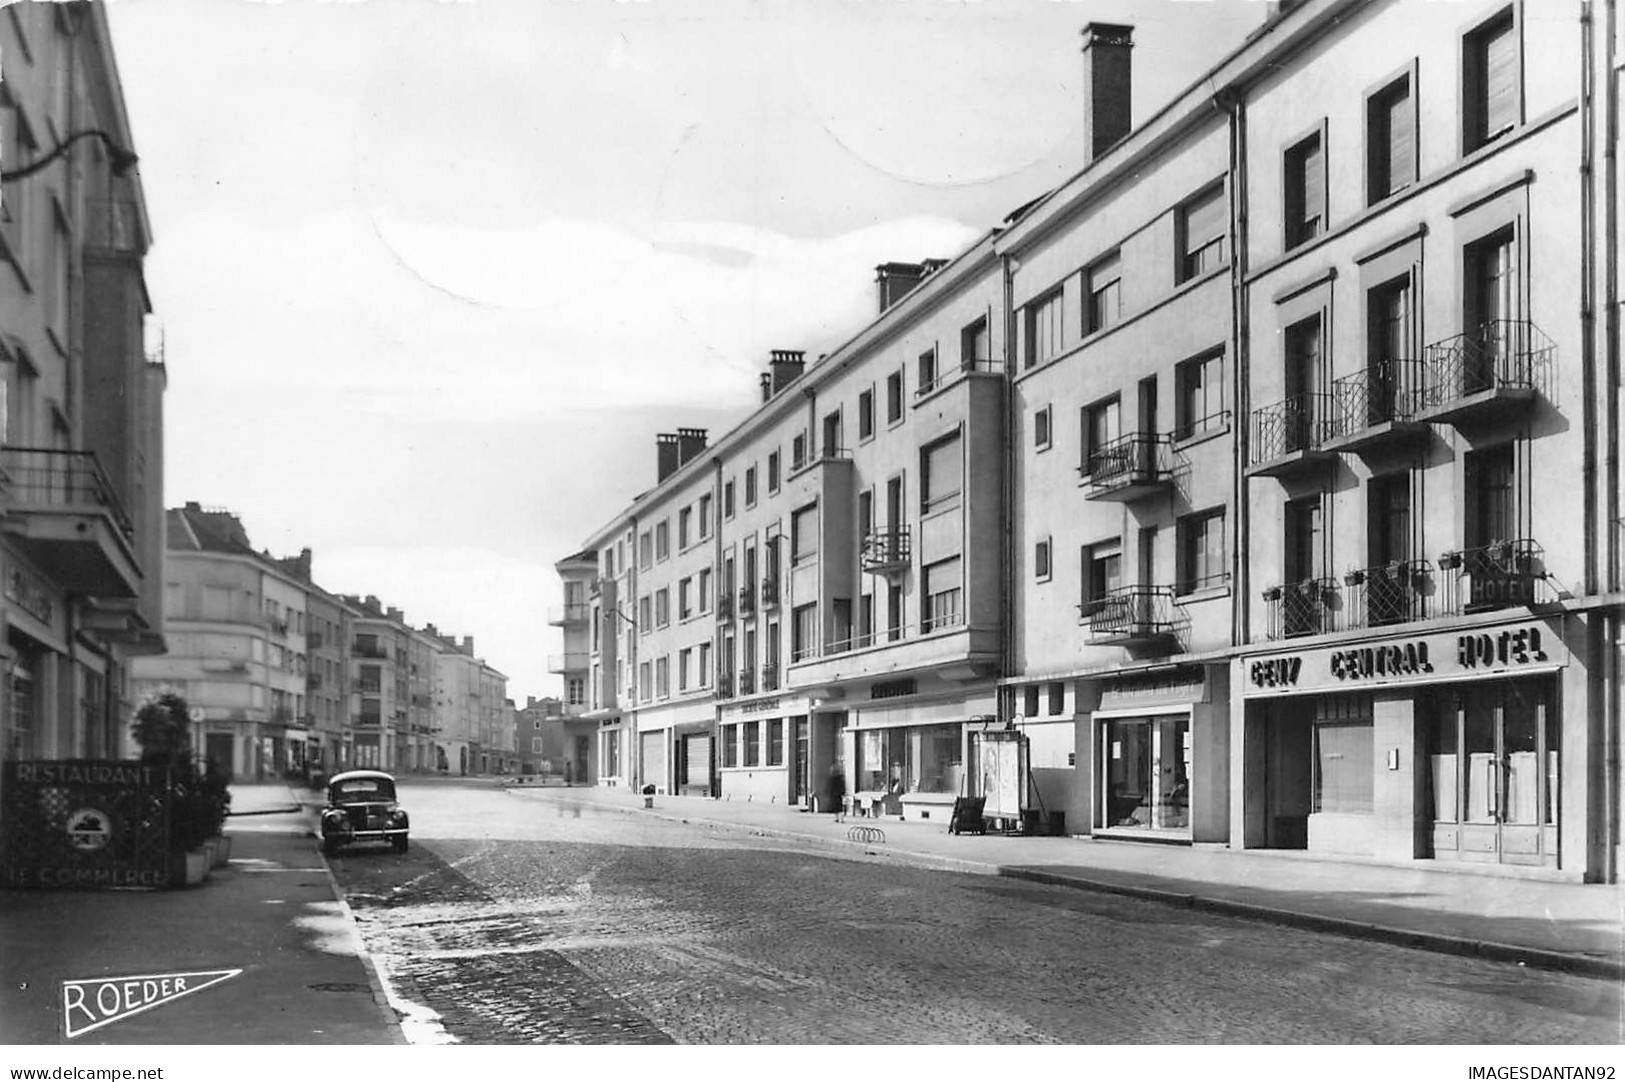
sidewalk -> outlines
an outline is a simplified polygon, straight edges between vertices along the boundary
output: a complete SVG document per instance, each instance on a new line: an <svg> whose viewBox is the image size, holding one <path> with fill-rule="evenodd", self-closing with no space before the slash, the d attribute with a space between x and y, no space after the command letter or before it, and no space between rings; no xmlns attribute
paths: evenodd
<svg viewBox="0 0 1625 1082"><path fill-rule="evenodd" d="M656 796L654 810L644 810L642 798L624 790L591 788L509 790L522 799L581 803L667 819L743 829L973 872L1128 895L1266 921L1456 954L1463 954L1625 980L1625 897L1617 886L1564 883L1367 862L1314 859L1300 854L1073 838L949 835L945 823L867 819L843 821L779 805L672 796ZM880 827L887 840L867 845L846 840L853 825Z"/></svg>
<svg viewBox="0 0 1625 1082"><path fill-rule="evenodd" d="M0 891L0 1044L401 1044L400 1031L364 956L357 931L310 836L310 813L299 809L302 793L282 785L232 786L233 812L225 831L232 841L231 862L198 887L164 891ZM68 1040L63 1034L63 981L108 976L131 976L239 968L244 972L229 980Z"/></svg>

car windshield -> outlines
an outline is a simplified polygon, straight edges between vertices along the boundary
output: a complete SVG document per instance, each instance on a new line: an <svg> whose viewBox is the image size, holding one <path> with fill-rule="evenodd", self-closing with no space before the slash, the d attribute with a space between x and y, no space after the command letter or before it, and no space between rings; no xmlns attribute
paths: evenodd
<svg viewBox="0 0 1625 1082"><path fill-rule="evenodd" d="M389 800L394 798L393 783L387 780L374 778L345 779L334 784L332 788L333 799L339 801L356 801Z"/></svg>

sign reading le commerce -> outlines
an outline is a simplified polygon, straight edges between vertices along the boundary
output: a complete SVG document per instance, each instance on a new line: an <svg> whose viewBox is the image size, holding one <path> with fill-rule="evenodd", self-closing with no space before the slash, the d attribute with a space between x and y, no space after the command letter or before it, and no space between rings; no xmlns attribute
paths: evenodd
<svg viewBox="0 0 1625 1082"><path fill-rule="evenodd" d="M1370 686L1440 682L1486 675L1549 670L1562 666L1567 660L1566 649L1552 632L1535 623L1431 635L1371 644L1345 645L1262 657L1246 662L1246 692L1249 696L1345 690Z"/></svg>

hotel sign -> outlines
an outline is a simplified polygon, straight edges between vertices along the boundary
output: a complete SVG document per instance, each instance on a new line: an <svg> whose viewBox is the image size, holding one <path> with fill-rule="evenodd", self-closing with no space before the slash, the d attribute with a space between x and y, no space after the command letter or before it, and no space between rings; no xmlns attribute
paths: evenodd
<svg viewBox="0 0 1625 1082"><path fill-rule="evenodd" d="M1244 688L1248 696L1353 690L1365 687L1439 682L1495 674L1550 670L1566 663L1566 649L1552 633L1537 623L1456 633L1422 636L1377 643L1330 647L1244 659Z"/></svg>

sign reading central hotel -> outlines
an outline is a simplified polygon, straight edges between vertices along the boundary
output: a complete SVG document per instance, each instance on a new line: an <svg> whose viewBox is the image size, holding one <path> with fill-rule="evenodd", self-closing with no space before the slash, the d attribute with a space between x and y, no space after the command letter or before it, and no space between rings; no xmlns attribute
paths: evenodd
<svg viewBox="0 0 1625 1082"><path fill-rule="evenodd" d="M1566 651L1556 638L1537 624L1433 635L1373 644L1331 647L1251 659L1244 664L1247 695L1285 694L1342 690L1367 686L1436 682L1491 674L1555 668L1566 662Z"/></svg>

